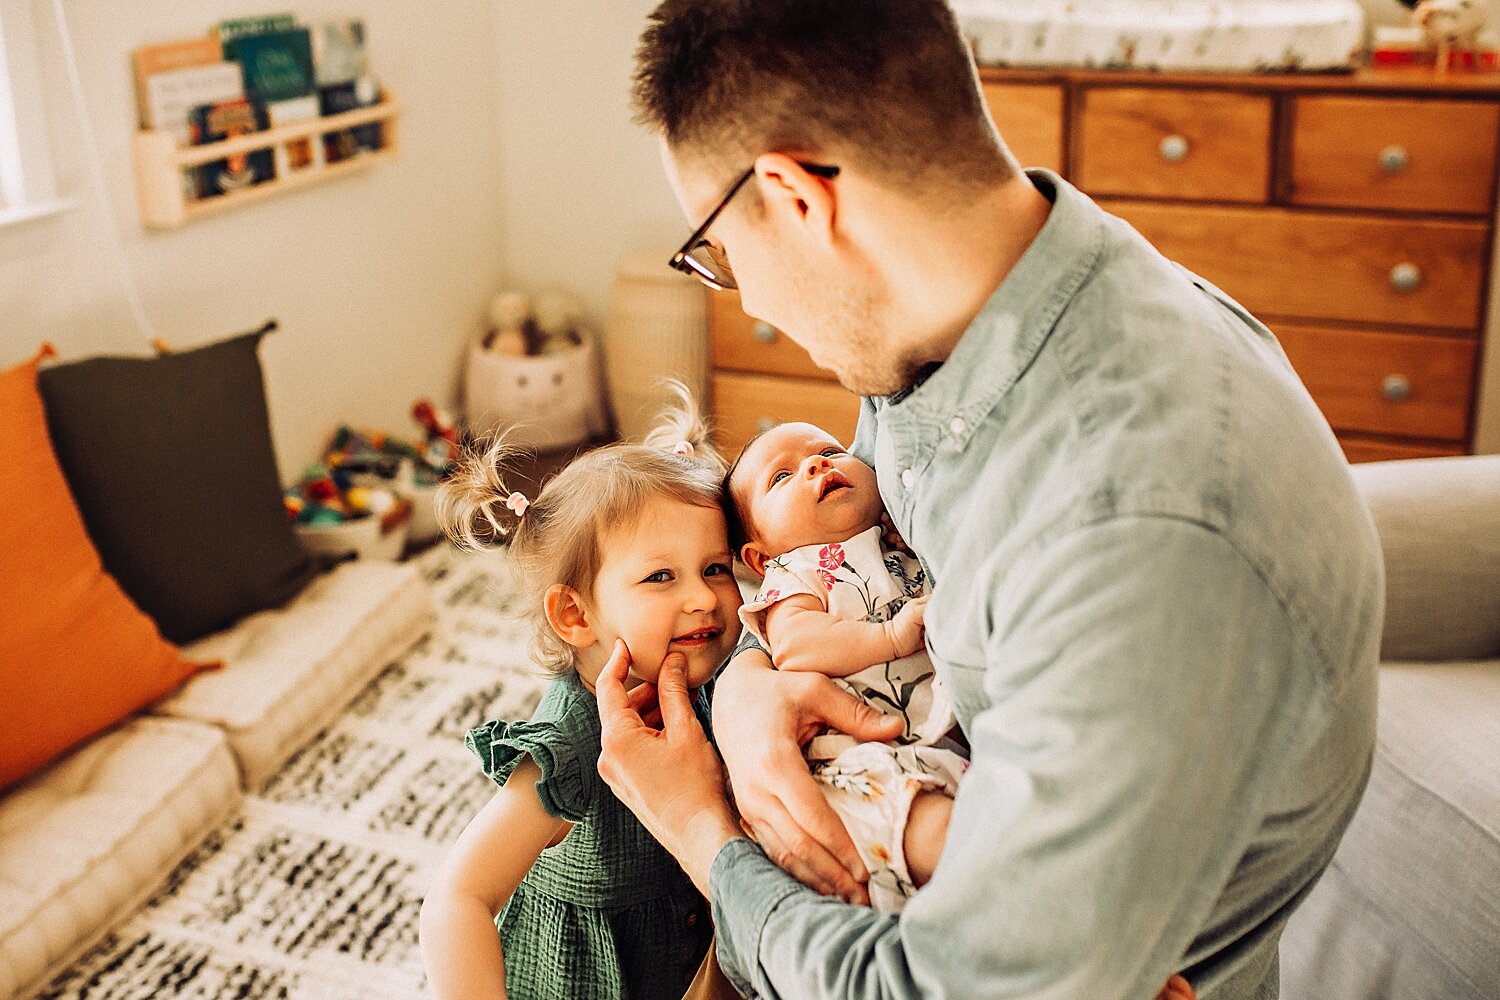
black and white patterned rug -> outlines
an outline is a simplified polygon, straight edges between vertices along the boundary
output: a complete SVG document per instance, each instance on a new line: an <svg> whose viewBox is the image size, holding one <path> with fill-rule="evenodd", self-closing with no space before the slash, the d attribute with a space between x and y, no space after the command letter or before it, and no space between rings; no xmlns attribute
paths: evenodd
<svg viewBox="0 0 1500 1000"><path fill-rule="evenodd" d="M432 586L439 617L434 629L365 687L335 722L318 734L176 869L155 895L37 995L48 1000L118 1000L159 997L324 1000L408 998L427 994L418 942L418 915L426 885L445 851L490 795L492 787L461 742L467 729L493 717L528 717L548 682L527 660L527 627L514 617L515 592L504 552L470 556L441 545L421 555L417 565Z"/></svg>

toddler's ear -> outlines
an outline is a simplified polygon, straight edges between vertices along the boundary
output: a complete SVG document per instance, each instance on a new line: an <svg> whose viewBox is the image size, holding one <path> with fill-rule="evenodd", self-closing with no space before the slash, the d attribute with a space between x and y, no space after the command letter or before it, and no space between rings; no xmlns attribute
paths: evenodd
<svg viewBox="0 0 1500 1000"><path fill-rule="evenodd" d="M544 594L544 609L548 622L560 639L577 650L594 645L598 640L587 619L587 614L576 591L562 584L552 584Z"/></svg>
<svg viewBox="0 0 1500 1000"><path fill-rule="evenodd" d="M766 564L773 556L754 542L747 542L742 547L739 554L745 565L758 577L764 577Z"/></svg>

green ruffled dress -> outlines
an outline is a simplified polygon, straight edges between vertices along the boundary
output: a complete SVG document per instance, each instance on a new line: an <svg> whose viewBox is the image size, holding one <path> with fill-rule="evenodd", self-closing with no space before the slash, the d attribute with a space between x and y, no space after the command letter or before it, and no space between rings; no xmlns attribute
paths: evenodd
<svg viewBox="0 0 1500 1000"><path fill-rule="evenodd" d="M575 674L553 681L529 722L492 721L470 731L465 741L494 782L503 785L524 755L530 755L542 772L536 789L546 812L575 824L560 845L544 850L496 919L505 959L507 991L512 1000L680 1000L711 943L708 906L674 859L653 838L599 777L600 727L595 698Z"/></svg>

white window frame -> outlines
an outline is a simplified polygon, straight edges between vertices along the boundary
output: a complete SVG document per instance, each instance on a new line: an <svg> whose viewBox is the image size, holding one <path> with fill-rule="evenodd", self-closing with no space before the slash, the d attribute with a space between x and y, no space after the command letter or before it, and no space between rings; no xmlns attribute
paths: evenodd
<svg viewBox="0 0 1500 1000"><path fill-rule="evenodd" d="M40 53L31 0L0 0L0 226L26 221L63 211L72 204L57 197L54 169L49 148L45 96L42 81Z"/></svg>

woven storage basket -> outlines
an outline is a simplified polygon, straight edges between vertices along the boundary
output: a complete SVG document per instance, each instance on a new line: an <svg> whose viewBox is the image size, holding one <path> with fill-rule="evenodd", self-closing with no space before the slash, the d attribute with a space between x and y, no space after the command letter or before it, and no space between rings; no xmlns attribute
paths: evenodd
<svg viewBox="0 0 1500 1000"><path fill-rule="evenodd" d="M617 429L621 437L638 439L653 426L655 416L672 400L661 382L673 377L685 383L703 411L708 411L708 349L705 288L696 280L674 272L667 265L670 251L653 251L626 257L617 270L604 337L607 379Z"/></svg>

